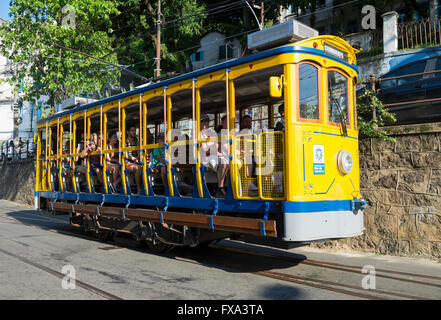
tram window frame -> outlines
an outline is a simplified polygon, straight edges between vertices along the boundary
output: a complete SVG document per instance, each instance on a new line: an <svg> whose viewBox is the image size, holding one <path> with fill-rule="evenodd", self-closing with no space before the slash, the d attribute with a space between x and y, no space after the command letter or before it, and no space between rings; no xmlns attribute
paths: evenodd
<svg viewBox="0 0 441 320"><path fill-rule="evenodd" d="M192 96L193 94L192 89L184 89L173 93L171 96L172 104L171 115L172 123L173 121L172 129L182 129L178 127L183 127L181 134L188 134L189 138L192 139L193 124L192 119ZM191 124L186 128L181 124L187 122ZM182 105L183 103L187 103L187 105ZM186 99L186 101L183 100Z"/></svg>
<svg viewBox="0 0 441 320"><path fill-rule="evenodd" d="M60 131L61 129L61 125L63 128L63 132L62 136L58 137L61 139L61 143L60 158L68 158L70 154L70 124L69 120L66 120L62 122L64 123L60 123ZM69 142L69 145L66 149L66 143Z"/></svg>
<svg viewBox="0 0 441 320"><path fill-rule="evenodd" d="M350 93L350 79L351 79L345 72L340 69L336 68L328 68L326 74L326 106L327 122L329 125L336 126L341 126L340 122L335 122L331 121L329 109L329 73L331 72L335 72L341 75L345 78L346 78L346 89L347 113L346 118L347 122L346 126L349 130L351 127L352 121L351 116L352 118L352 113L351 109L350 98L349 97L353 96Z"/></svg>
<svg viewBox="0 0 441 320"><path fill-rule="evenodd" d="M200 98L200 115L205 114L209 117L209 128L216 130L217 126L216 119L216 115L221 112L226 112L226 85L224 81L212 81L199 88ZM207 96L213 95L213 91L208 91L213 88L218 89L216 97L222 96L221 101L216 103L212 102L206 102ZM206 106L211 103L212 107L208 108Z"/></svg>
<svg viewBox="0 0 441 320"><path fill-rule="evenodd" d="M356 83L354 79L352 81L352 87L351 89L353 94L352 95L352 103L353 121L353 126L354 130L357 130L357 115L356 92L355 87L356 89Z"/></svg>
<svg viewBox="0 0 441 320"><path fill-rule="evenodd" d="M247 110L247 114L251 116L252 123L260 122L261 127L257 132L275 129L270 127L271 122L270 117L273 117L273 124L277 120L274 116L274 106L273 109L273 114L270 114L270 105L279 105L285 100L285 94L280 98L275 99L270 97L269 90L269 79L271 76L275 76L279 77L284 74L284 64L280 64L246 73L234 79L236 110L240 109L240 119L236 118L236 125L239 120L239 132L240 130L240 125L242 118L245 114L244 111ZM250 83L258 84L256 86L260 91L263 96L251 101L251 103L245 100L249 97L239 95L241 85L246 81ZM248 110L250 110L251 110L257 107L266 107L267 118L252 119L252 111L250 115ZM267 121L266 126L263 126L264 121ZM259 86L264 86L268 88L263 89Z"/></svg>
<svg viewBox="0 0 441 320"><path fill-rule="evenodd" d="M322 68L319 64L309 61L302 61L296 65L296 72L295 72L297 84L296 98L297 102L297 117L298 121L304 122L319 123L323 123L323 110L322 99L319 97L322 97L322 90L323 85L322 81ZM304 118L301 116L300 93L300 67L303 65L309 65L315 67L317 70L317 77L316 81L317 87L317 101L318 115L318 119L314 118L310 119L311 118Z"/></svg>

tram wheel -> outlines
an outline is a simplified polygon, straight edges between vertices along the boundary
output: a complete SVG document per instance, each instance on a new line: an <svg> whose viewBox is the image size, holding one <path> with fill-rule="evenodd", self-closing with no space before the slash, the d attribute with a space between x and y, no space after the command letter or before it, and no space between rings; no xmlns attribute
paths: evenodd
<svg viewBox="0 0 441 320"><path fill-rule="evenodd" d="M153 241L149 240L145 240L148 248L153 252L156 253L162 253L166 251L166 250L170 248L170 245L167 244L162 242L158 242L154 243ZM158 241L157 239L156 241Z"/></svg>
<svg viewBox="0 0 441 320"><path fill-rule="evenodd" d="M100 230L97 235L98 240L102 242L106 242L110 241L113 237L113 233L112 231L104 230Z"/></svg>

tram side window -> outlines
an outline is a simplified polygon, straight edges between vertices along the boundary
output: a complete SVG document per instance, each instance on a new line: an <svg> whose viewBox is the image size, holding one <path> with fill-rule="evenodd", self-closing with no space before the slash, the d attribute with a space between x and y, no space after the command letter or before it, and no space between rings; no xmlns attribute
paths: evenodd
<svg viewBox="0 0 441 320"><path fill-rule="evenodd" d="M299 102L300 118L304 119L308 119L319 120L320 115L319 111L318 86L318 68L308 63L304 63L299 65Z"/></svg>
<svg viewBox="0 0 441 320"><path fill-rule="evenodd" d="M328 72L328 103L329 121L335 123L340 123L343 121L347 122L349 118L348 113L348 80L345 76L340 73L332 70ZM344 118L342 121L342 115ZM348 125L350 123L345 123Z"/></svg>
<svg viewBox="0 0 441 320"><path fill-rule="evenodd" d="M243 116L248 115L252 118L252 128L253 132L257 133L261 131L266 131L274 121L274 107L278 105L283 101L283 97L274 99L269 96L269 81L270 77L280 77L283 73L283 66L277 66L248 73L234 80L235 89L236 109L244 110Z"/></svg>

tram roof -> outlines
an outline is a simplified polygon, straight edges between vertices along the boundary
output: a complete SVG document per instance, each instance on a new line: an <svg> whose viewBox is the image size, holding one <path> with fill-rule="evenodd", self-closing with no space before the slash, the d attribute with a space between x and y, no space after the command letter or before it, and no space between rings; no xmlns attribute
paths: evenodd
<svg viewBox="0 0 441 320"><path fill-rule="evenodd" d="M312 38L299 41L295 43L275 48L240 58L231 60L211 66L178 76L162 81L144 86L137 89L133 90L113 96L61 112L55 114L43 119L39 120L38 123L45 122L86 109L98 106L136 94L140 94L154 89L164 87L173 84L173 83L190 79L213 72L234 67L235 66L262 59L286 53L303 53L317 55L334 60L347 66L359 73L358 67L354 64L350 64L343 60L325 53L323 50L302 46L301 44L306 41L310 41L317 38L323 38L329 36L320 36Z"/></svg>

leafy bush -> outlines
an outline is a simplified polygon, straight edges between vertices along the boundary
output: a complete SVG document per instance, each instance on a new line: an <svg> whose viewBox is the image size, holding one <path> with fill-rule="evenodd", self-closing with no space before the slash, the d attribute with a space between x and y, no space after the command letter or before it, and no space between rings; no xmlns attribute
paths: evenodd
<svg viewBox="0 0 441 320"><path fill-rule="evenodd" d="M395 138L390 136L387 128L379 128L396 122L396 118L394 114L390 113L382 103L376 96L376 91L367 89L363 93L357 100L357 120L360 137L373 137L395 142ZM374 120L373 116L373 111L376 110L376 116Z"/></svg>

